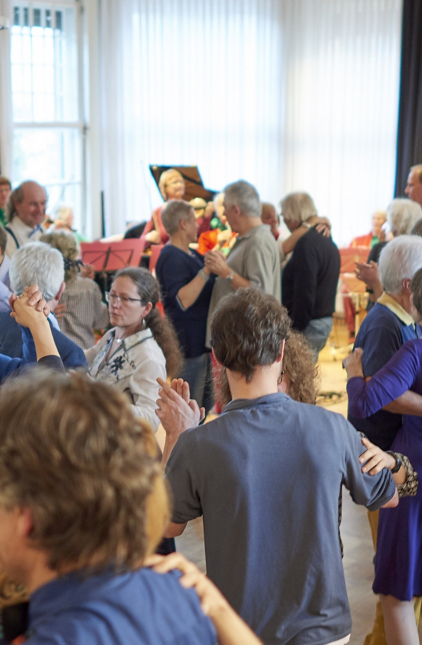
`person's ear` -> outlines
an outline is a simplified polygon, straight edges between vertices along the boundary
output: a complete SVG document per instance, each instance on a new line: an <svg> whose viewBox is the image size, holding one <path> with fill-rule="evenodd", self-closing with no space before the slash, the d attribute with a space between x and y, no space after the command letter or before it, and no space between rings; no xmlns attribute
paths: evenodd
<svg viewBox="0 0 422 645"><path fill-rule="evenodd" d="M283 358L285 349L285 340L283 340L281 345L280 352L280 353L276 361L277 362L281 362Z"/></svg>
<svg viewBox="0 0 422 645"><path fill-rule="evenodd" d="M59 302L61 297L63 294L66 288L66 285L63 281L58 292L54 299L55 301L56 299L58 303Z"/></svg>
<svg viewBox="0 0 422 645"><path fill-rule="evenodd" d="M214 348L212 348L211 352L214 359L217 364L221 367L223 367L223 366L218 360L216 357L214 350Z"/></svg>
<svg viewBox="0 0 422 645"><path fill-rule="evenodd" d="M409 278L405 278L402 283L403 289L405 291L408 293L412 293L411 290L410 283L411 285L411 279Z"/></svg>
<svg viewBox="0 0 422 645"><path fill-rule="evenodd" d="M148 316L148 315L152 310L153 307L151 302L148 302L144 309L143 316L144 317Z"/></svg>
<svg viewBox="0 0 422 645"><path fill-rule="evenodd" d="M17 515L16 522L16 528L18 537L25 538L29 538L34 528L32 513L29 507L24 507L22 508L17 508L16 511Z"/></svg>

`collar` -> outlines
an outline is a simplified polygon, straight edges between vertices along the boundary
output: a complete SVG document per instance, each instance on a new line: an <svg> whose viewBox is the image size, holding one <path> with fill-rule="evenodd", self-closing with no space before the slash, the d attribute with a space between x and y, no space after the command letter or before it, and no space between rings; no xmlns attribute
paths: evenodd
<svg viewBox="0 0 422 645"><path fill-rule="evenodd" d="M135 333L124 339L120 345L124 347L127 352L130 349L141 342L153 337L152 331L148 328ZM116 331L116 327L110 331L110 341L114 340Z"/></svg>
<svg viewBox="0 0 422 645"><path fill-rule="evenodd" d="M251 228L248 232L241 236L238 235L236 239L237 242L249 238L256 233L256 231L262 227L267 225L262 224L255 227Z"/></svg>
<svg viewBox="0 0 422 645"><path fill-rule="evenodd" d="M228 403L221 414L235 410L243 409L256 408L260 406L269 405L278 405L286 402L291 400L289 396L281 392L270 394L260 397L252 399L236 399Z"/></svg>
<svg viewBox="0 0 422 645"><path fill-rule="evenodd" d="M12 221L7 225L13 229L11 230L15 229L24 233L29 237L33 236L37 231L44 232L41 225L34 227L27 226L16 214Z"/></svg>
<svg viewBox="0 0 422 645"><path fill-rule="evenodd" d="M52 327L58 331L60 331L60 327L56 317L53 312L50 312L49 316L48 314L48 320L49 320Z"/></svg>
<svg viewBox="0 0 422 645"><path fill-rule="evenodd" d="M385 292L383 293L377 302L384 306L392 312L401 322L407 326L413 325L414 327L415 322L411 315L403 309L403 307L393 298Z"/></svg>

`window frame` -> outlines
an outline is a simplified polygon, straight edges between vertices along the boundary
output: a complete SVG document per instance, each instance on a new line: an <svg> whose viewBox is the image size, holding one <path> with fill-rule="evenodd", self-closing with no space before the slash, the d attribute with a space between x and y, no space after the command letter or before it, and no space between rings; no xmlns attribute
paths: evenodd
<svg viewBox="0 0 422 645"><path fill-rule="evenodd" d="M82 23L83 3L79 0L17 0L11 3L12 18L11 23L11 39L13 38L14 14L14 6L29 6L31 16L33 16L33 9L40 6L51 8L53 12L60 8L74 8L75 20L77 68L77 89L78 93L77 108L77 119L73 121L45 121L33 120L29 121L15 120L12 109L12 124L13 130L18 129L36 130L47 129L59 129L78 130L80 135L80 150L79 154L80 174L80 180L62 180L44 184L47 190L52 186L80 186L80 205L81 211L79 215L80 228L85 231L86 225L86 195L87 191L86 180L86 144L87 126L84 114L84 106L85 102L84 93L83 52ZM13 103L13 91L11 87L11 100ZM12 61L10 57L10 69L12 72ZM14 165L14 154L12 150L12 162Z"/></svg>

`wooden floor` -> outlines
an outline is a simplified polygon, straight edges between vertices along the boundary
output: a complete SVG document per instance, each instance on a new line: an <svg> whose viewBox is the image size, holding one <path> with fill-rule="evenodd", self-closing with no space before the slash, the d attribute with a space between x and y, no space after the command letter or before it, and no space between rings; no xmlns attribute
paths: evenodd
<svg viewBox="0 0 422 645"><path fill-rule="evenodd" d="M344 547L344 568L353 622L351 645L362 645L366 634L371 631L375 608L375 597L372 592L373 565L372 560L374 555L365 508L359 507L353 503L346 489L343 496L343 516L341 531ZM345 373L341 366L341 360L347 353L347 331L342 323L336 323L327 346L320 355L321 385L321 392L327 393L323 404L326 408L346 415L347 407ZM178 549L205 571L202 518L188 524L183 535L175 541ZM335 392L335 396L327 396ZM345 349L338 349L339 345Z"/></svg>

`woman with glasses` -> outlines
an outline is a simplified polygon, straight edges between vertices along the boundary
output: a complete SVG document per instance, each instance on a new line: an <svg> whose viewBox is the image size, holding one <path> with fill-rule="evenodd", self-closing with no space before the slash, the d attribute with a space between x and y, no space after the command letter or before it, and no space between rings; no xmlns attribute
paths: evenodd
<svg viewBox="0 0 422 645"><path fill-rule="evenodd" d="M159 387L157 377L164 379L176 376L181 365L182 359L176 335L170 323L159 312L156 308L160 295L158 283L147 270L139 268L126 268L117 272L110 291L105 294L109 305L110 322L113 326L96 345L85 351L91 377L108 383L129 396L135 414L149 422L155 432L158 428L159 420L155 413Z"/></svg>

